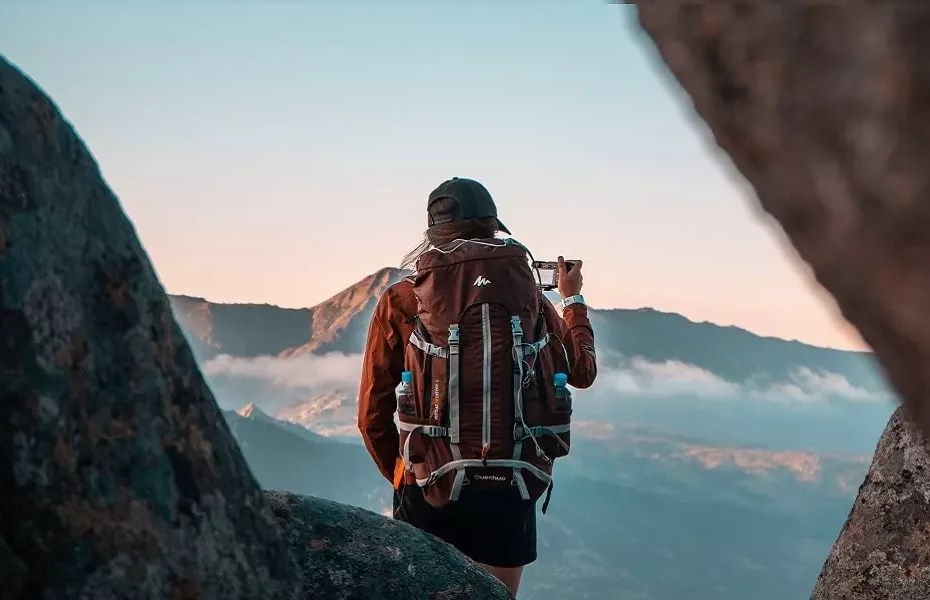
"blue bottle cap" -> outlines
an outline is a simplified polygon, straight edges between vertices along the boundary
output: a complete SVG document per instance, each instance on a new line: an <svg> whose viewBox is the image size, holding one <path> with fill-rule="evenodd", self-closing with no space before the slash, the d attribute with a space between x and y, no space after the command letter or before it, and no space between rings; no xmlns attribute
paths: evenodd
<svg viewBox="0 0 930 600"><path fill-rule="evenodd" d="M412 383L412 372L408 371L403 371L401 375L401 381L404 383Z"/></svg>
<svg viewBox="0 0 930 600"><path fill-rule="evenodd" d="M567 374L559 372L554 375L554 384L557 386L563 386L567 385Z"/></svg>

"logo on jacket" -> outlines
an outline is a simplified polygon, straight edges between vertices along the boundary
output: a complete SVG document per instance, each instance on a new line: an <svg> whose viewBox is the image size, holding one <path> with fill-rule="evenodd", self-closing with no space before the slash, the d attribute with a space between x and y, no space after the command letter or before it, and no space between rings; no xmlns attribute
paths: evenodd
<svg viewBox="0 0 930 600"><path fill-rule="evenodd" d="M492 282L483 276L479 275L477 279L475 281L473 285L479 287L487 285L491 283Z"/></svg>

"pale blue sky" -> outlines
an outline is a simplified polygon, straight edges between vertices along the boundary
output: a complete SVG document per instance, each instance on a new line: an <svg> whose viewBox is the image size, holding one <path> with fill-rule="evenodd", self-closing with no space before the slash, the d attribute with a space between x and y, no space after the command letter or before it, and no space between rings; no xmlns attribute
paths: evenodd
<svg viewBox="0 0 930 600"><path fill-rule="evenodd" d="M717 149L633 22L634 10L597 0L292 2L282 4L147 2L8 2L0 3L0 52L34 78L54 99L86 141L135 224L167 290L222 301L251 301L293 306L311 306L382 266L394 265L425 229L425 197L436 184L451 176L476 177L489 187L509 228L541 258L552 259L559 253L585 260L586 298L598 307L654 307L763 333L836 346L859 345L782 241L781 233L756 211L748 189Z"/></svg>

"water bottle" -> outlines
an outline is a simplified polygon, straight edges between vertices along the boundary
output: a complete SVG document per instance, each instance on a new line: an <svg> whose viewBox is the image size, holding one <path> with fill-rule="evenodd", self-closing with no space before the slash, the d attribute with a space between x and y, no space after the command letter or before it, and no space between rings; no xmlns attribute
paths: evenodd
<svg viewBox="0 0 930 600"><path fill-rule="evenodd" d="M571 392L567 386L567 382L568 376L564 373L559 372L554 375L555 399L555 406L557 411L562 412L571 412L572 404L572 397Z"/></svg>
<svg viewBox="0 0 930 600"><path fill-rule="evenodd" d="M416 416L415 400L412 385L412 372L408 371L403 371L401 375L401 381L395 389L395 393L398 409L398 413L412 416Z"/></svg>

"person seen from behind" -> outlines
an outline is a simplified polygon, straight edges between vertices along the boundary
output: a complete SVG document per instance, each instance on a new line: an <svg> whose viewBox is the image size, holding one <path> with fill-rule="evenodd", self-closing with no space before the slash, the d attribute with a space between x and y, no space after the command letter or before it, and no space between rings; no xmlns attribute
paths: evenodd
<svg viewBox="0 0 930 600"><path fill-rule="evenodd" d="M404 259L402 268L413 268L413 274L388 288L377 303L369 328L359 391L358 426L366 446L382 474L394 487L394 517L441 538L481 565L517 595L523 569L537 558L536 505L544 495L543 514L553 489L552 464L570 450L571 393L566 386L589 388L597 375L594 335L582 295L582 261L570 263L558 258L558 291L562 298L562 317L541 291L526 247L499 234L511 234L498 218L496 205L486 187L472 179L454 178L441 184L429 196L427 207L428 227L423 242Z"/></svg>

